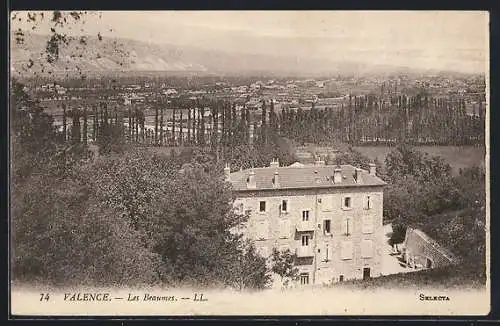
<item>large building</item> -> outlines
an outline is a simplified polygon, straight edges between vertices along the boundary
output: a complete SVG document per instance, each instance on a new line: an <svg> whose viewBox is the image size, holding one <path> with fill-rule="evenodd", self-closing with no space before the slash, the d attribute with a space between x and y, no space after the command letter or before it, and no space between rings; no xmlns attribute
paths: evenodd
<svg viewBox="0 0 500 326"><path fill-rule="evenodd" d="M350 165L330 166L319 160L313 165L296 164L282 168L276 160L269 167L257 168L230 173L229 166L225 170L225 177L232 185L237 197L235 204L238 211L249 213L250 217L245 230L246 236L253 240L260 253L264 256L270 256L274 248L281 250L289 249L297 255L296 264L300 273L299 284L317 284L337 282L352 279L363 279L381 275L381 270L383 241L384 237L382 223L383 199L383 188L386 183L376 176L375 164L370 164L370 171L363 170Z"/></svg>

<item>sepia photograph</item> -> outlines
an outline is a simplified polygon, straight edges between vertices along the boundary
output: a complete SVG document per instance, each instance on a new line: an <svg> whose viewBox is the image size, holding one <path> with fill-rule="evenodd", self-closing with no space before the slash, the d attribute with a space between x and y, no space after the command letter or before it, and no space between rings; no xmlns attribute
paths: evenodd
<svg viewBox="0 0 500 326"><path fill-rule="evenodd" d="M9 248L10 312L12 316L413 316L487 315L490 311L489 68L489 14L485 11L14 11L10 12L9 187Z"/></svg>

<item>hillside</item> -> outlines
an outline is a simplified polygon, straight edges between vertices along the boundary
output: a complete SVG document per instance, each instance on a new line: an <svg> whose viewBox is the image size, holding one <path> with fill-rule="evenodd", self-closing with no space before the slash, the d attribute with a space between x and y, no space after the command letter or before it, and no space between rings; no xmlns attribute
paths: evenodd
<svg viewBox="0 0 500 326"><path fill-rule="evenodd" d="M67 46L61 46L59 60L53 64L49 64L43 57L49 36L24 32L24 44L18 44L14 41L15 37L11 37L11 58L14 74L31 75L35 73L45 73L49 71L54 75L83 72L87 73L128 72L152 71L187 72L224 74L236 73L240 74L271 73L279 75L285 74L310 75L366 73L409 72L408 68L396 67L381 65L371 65L354 62L339 62L309 58L298 58L292 53L288 56L281 56L269 54L240 53L237 49L228 49L216 48L211 51L194 46L183 46L168 44L159 44L121 38L104 38L100 41L96 35L85 36L85 44L80 43L80 39L75 39ZM27 70L25 67L30 64L30 58L36 64Z"/></svg>
<svg viewBox="0 0 500 326"><path fill-rule="evenodd" d="M44 58L44 51L48 37L34 34L25 34L23 45L11 41L11 61L14 71L24 72L31 58L36 64L28 70L42 72L51 71L56 74L80 70L85 72L100 71L190 71L205 71L208 69L200 64L190 61L175 50L130 40L123 40L104 38L100 41L97 37L87 37L84 44L77 40L72 40L69 44L60 46L59 60L51 64Z"/></svg>
<svg viewBox="0 0 500 326"><path fill-rule="evenodd" d="M50 37L36 34L26 33L23 44L11 43L12 54L11 58L14 71L23 73L31 58L36 64L29 69L31 74L34 70L38 73L50 71L55 74L80 71L89 72L152 71L223 73L265 71L294 71L298 63L293 59L254 54L239 54L216 49L212 51L191 47L149 43L134 40L118 38L105 38L98 40L97 36L87 36L84 45L77 38L68 45L61 46L59 60L51 65L42 58L47 41ZM309 66L318 62L300 62ZM43 67L37 63L43 63Z"/></svg>

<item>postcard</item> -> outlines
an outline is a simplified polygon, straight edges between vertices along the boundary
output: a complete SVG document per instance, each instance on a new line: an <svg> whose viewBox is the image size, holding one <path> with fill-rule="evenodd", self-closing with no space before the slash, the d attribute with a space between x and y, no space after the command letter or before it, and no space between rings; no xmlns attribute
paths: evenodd
<svg viewBox="0 0 500 326"><path fill-rule="evenodd" d="M489 99L489 15L478 11L64 11L11 11L10 28L10 262L9 266L11 316L312 316L428 316L486 315L490 312Z"/></svg>

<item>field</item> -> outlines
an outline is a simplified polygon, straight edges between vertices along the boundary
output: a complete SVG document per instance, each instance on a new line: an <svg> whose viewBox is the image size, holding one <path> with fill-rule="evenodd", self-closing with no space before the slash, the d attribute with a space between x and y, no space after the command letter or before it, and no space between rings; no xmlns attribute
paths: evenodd
<svg viewBox="0 0 500 326"><path fill-rule="evenodd" d="M478 165L484 168L485 166L485 147L467 146L418 146L416 149L434 156L440 156L448 162L452 167L454 172L457 173L459 169ZM297 155L300 161L304 163L309 163L314 160L312 158L312 153L317 153L324 156L337 150L345 150L347 146L339 146L339 148L314 146L303 147L297 148ZM383 146L361 146L353 148L372 159L377 159L381 162L384 162L386 157L395 147Z"/></svg>
<svg viewBox="0 0 500 326"><path fill-rule="evenodd" d="M417 148L418 150L434 156L440 156L448 162L453 168L454 172L458 172L459 169L478 165L484 168L485 166L485 147L465 146L422 146ZM391 147L383 147L368 146L364 147L355 147L356 150L369 157L374 159L376 158L382 162L384 162L386 156L394 149Z"/></svg>

